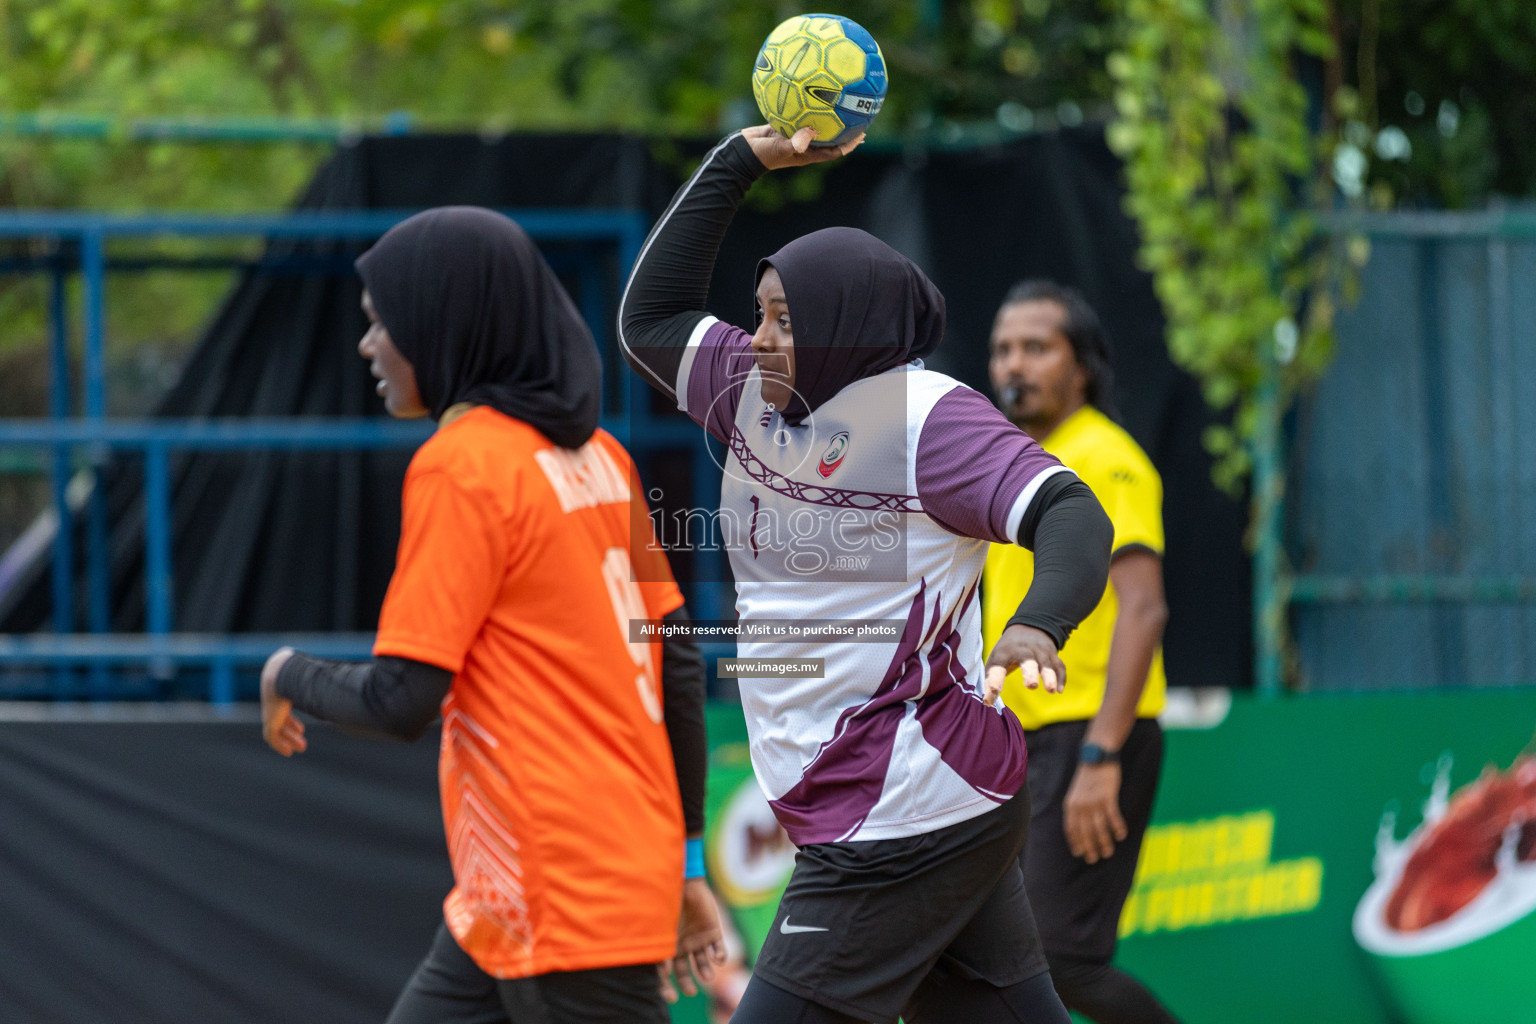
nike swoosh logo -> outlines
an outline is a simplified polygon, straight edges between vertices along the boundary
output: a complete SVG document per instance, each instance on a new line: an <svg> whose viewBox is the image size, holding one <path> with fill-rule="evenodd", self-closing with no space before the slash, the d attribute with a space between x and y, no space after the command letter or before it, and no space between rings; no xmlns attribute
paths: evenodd
<svg viewBox="0 0 1536 1024"><path fill-rule="evenodd" d="M787 915L779 929L781 933L786 935L799 933L814 932L824 932L830 930L825 927L790 925Z"/></svg>

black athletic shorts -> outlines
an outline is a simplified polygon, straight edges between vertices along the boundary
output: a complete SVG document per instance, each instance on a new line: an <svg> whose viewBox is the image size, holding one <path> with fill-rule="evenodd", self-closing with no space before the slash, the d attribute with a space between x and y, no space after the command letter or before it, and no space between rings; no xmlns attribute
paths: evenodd
<svg viewBox="0 0 1536 1024"><path fill-rule="evenodd" d="M767 982L814 1003L870 1022L895 1022L929 972L938 966L948 973L1006 988L1047 971L1019 865L1029 822L1028 796L1022 791L1014 799L975 818L922 835L897 839L808 845L798 851L792 877L753 971Z"/></svg>
<svg viewBox="0 0 1536 1024"><path fill-rule="evenodd" d="M655 965L637 965L545 974L527 978L499 980L482 971L456 942L445 925L440 926L427 956L417 968L387 1019L387 1024L668 1024L669 1013L659 991L659 979Z"/></svg>
<svg viewBox="0 0 1536 1024"><path fill-rule="evenodd" d="M1137 719L1121 751L1122 779L1119 805L1129 833L1110 858L1091 865L1071 854L1063 829L1063 801L1079 763L1079 751L1089 724L1085 721L1055 723L1026 733L1029 760L1027 781L1033 816L1023 862L1026 886L1048 956L1108 964L1114 955L1121 911L1133 883L1139 852L1151 815L1161 766L1163 737L1156 719Z"/></svg>

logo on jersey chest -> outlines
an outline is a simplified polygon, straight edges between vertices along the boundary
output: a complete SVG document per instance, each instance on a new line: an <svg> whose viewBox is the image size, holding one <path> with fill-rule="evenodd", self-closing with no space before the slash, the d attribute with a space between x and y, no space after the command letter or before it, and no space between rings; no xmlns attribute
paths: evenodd
<svg viewBox="0 0 1536 1024"><path fill-rule="evenodd" d="M849 432L841 431L832 436L828 449L822 455L817 466L818 473L824 478L830 477L841 464L847 452L849 444Z"/></svg>

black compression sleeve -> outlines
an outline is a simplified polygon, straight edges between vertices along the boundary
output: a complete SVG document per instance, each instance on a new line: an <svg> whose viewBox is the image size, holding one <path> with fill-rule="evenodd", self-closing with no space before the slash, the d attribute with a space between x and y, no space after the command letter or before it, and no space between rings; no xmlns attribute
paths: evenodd
<svg viewBox="0 0 1536 1024"><path fill-rule="evenodd" d="M438 715L441 703L451 686L453 674L439 667L409 659L383 656L368 662L338 662L295 653L283 666L276 681L276 694L291 701L296 708L331 723L408 740L418 739Z"/></svg>
<svg viewBox="0 0 1536 1024"><path fill-rule="evenodd" d="M1022 624L1041 629L1053 638L1059 650L1075 627L1099 604L1106 587L1114 527L1091 490L1075 477L1062 472L1044 482L1021 522L1018 543L1034 552L1034 572L1030 588L1008 624Z"/></svg>
<svg viewBox="0 0 1536 1024"><path fill-rule="evenodd" d="M735 133L712 150L693 177L679 190L642 247L623 297L619 314L619 342L627 362L650 384L670 395L674 393L678 370L689 336L702 318L716 255L731 219L753 182L767 172L744 138Z"/></svg>
<svg viewBox="0 0 1536 1024"><path fill-rule="evenodd" d="M686 834L692 836L703 832L707 749L704 708L706 683L704 661L695 641L685 638L669 637L664 640L661 678L665 723L673 755L681 797ZM686 609L681 607L663 617L665 623L687 625L691 620Z"/></svg>

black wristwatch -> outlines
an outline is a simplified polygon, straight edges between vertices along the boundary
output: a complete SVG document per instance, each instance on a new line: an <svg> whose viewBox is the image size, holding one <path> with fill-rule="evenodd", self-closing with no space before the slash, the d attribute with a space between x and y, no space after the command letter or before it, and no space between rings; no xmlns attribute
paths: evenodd
<svg viewBox="0 0 1536 1024"><path fill-rule="evenodd" d="M1118 763L1120 759L1120 751L1111 751L1095 743L1086 742L1081 745L1079 759L1081 764L1088 765L1098 765L1110 763Z"/></svg>

